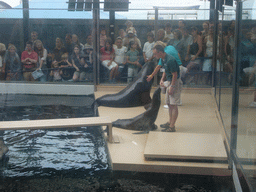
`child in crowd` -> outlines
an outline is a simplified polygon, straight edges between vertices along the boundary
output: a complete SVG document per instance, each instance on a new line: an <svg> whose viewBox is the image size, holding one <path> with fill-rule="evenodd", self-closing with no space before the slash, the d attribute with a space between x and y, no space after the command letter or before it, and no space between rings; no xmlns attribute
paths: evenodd
<svg viewBox="0 0 256 192"><path fill-rule="evenodd" d="M125 33L124 29L120 29L118 34L119 34L118 38L119 37L123 40L125 37L126 35L126 31Z"/></svg>
<svg viewBox="0 0 256 192"><path fill-rule="evenodd" d="M129 31L132 31L135 36L137 36L137 34L136 30L133 26L133 23L130 21L126 21L125 24L127 28L126 27L126 31L127 35Z"/></svg>
<svg viewBox="0 0 256 192"><path fill-rule="evenodd" d="M55 82L62 81L62 76L61 78L62 72L60 68L59 69L59 64L55 59L52 63L52 68L53 68L50 73L50 77L52 77L52 80Z"/></svg>
<svg viewBox="0 0 256 192"><path fill-rule="evenodd" d="M105 45L105 43L107 39L107 35L105 34L107 34L105 29L102 29L100 33L100 48L104 47Z"/></svg>
<svg viewBox="0 0 256 192"><path fill-rule="evenodd" d="M143 54L144 62L146 63L153 60L154 56L153 58L153 48L155 43L154 40L154 36L152 32L149 32L147 35L147 40L148 40L144 45L143 50Z"/></svg>
<svg viewBox="0 0 256 192"><path fill-rule="evenodd" d="M123 70L126 63L126 57L127 47L123 46L122 44L123 42L121 37L118 37L116 40L116 46L114 47L115 51L115 57L114 61L118 64L118 75L122 73Z"/></svg>
<svg viewBox="0 0 256 192"><path fill-rule="evenodd" d="M68 53L63 53L65 54L62 54L60 63L59 64L60 68L71 67L72 67L72 63L70 61L69 63L68 56L69 58Z"/></svg>
<svg viewBox="0 0 256 192"><path fill-rule="evenodd" d="M115 79L118 73L118 66L116 62L114 62L115 55L115 51L113 47L113 45L111 39L108 38L105 43L105 47L103 47L100 49L101 61L103 66L110 70L109 77L109 82L111 83L115 83L116 81L116 79Z"/></svg>
<svg viewBox="0 0 256 192"><path fill-rule="evenodd" d="M137 76L139 69L140 68L142 68L142 66L139 62L139 52L137 51L137 47L138 47L136 42L132 41L129 44L130 49L127 53L126 56L127 54L128 71L128 77L127 82L130 83L132 81L133 77Z"/></svg>
<svg viewBox="0 0 256 192"><path fill-rule="evenodd" d="M68 53L66 53L61 56L61 60L59 64L59 68L60 67L62 72L61 75L62 79L64 80L68 80L72 79L74 71L74 69L71 63L72 62L68 60Z"/></svg>

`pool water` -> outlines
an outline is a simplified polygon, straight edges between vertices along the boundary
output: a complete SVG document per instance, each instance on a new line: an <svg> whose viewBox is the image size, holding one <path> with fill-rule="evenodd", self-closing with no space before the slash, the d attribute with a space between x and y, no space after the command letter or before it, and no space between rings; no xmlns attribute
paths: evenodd
<svg viewBox="0 0 256 192"><path fill-rule="evenodd" d="M81 128L38 130L20 130L6 131L2 133L3 138L9 149L8 154L1 163L0 170L0 191L70 191L136 191L140 192L145 191L231 191L231 182L230 178L222 178L206 176L198 176L169 174L122 172L112 172L111 168L106 144L100 127L81 127ZM91 106L94 101L94 96L62 96L40 95L0 95L1 109L0 116L2 121L49 119L84 117L90 117L95 116L94 111Z"/></svg>
<svg viewBox="0 0 256 192"><path fill-rule="evenodd" d="M2 175L6 177L41 176L51 175L56 172L65 171L89 172L108 169L108 157L105 143L103 139L100 127L83 127L79 128L42 130L21 130L5 131L3 137L4 140L9 149L8 156L8 167L2 167ZM53 96L15 95L8 95L7 98L2 97L2 102L6 104L1 109L1 121L27 120L46 119L70 118L81 117L93 117L93 109L90 107L94 100L93 96L65 96L61 96L57 97Z"/></svg>

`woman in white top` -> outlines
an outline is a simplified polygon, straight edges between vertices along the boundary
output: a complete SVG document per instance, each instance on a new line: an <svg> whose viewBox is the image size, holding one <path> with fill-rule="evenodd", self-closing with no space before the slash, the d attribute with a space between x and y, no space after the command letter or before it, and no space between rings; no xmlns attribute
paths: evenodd
<svg viewBox="0 0 256 192"><path fill-rule="evenodd" d="M209 35L205 37L205 42L204 42L206 46L205 47L205 52L204 50L205 55L203 56L207 57L211 57L209 59L205 59L203 64L202 71L206 71L207 72L212 71L212 66L213 68L212 64L213 48L213 26L210 26ZM217 61L216 71L220 71L219 65L219 61ZM218 37L217 46L217 51L219 54L219 39Z"/></svg>
<svg viewBox="0 0 256 192"><path fill-rule="evenodd" d="M34 49L37 54L38 54L38 58L37 69L35 69L39 71L41 70L43 71L43 75L38 79L42 82L46 82L47 80L47 74L48 74L46 62L47 56L47 51L44 47L41 41L40 40L36 40L34 43L35 48Z"/></svg>
<svg viewBox="0 0 256 192"><path fill-rule="evenodd" d="M213 35L214 27L212 24L209 29L209 35L205 37L204 42L206 46L205 47L205 52L204 50L205 55L203 56L208 57L208 58L204 60L202 68L202 71L206 72L205 74L205 78L206 84L211 84L211 74L213 67L216 67L216 71L220 71L220 64L218 59L217 62L217 66L213 66L212 62L213 50ZM217 51L219 54L219 39L218 37L217 46Z"/></svg>

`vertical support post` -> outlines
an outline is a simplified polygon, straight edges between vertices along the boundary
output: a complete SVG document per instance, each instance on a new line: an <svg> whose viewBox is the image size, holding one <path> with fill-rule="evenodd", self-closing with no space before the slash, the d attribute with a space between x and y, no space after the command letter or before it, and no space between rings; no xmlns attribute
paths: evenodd
<svg viewBox="0 0 256 192"><path fill-rule="evenodd" d="M158 24L158 13L159 15L158 11L158 7L155 7L155 18L154 25L155 37L155 41L157 41L156 36L157 38Z"/></svg>
<svg viewBox="0 0 256 192"><path fill-rule="evenodd" d="M158 25L158 16L159 12L158 11L158 7L155 7L155 19L154 24L155 38L155 43L157 41L157 37ZM157 84L158 77L159 71L158 74L155 76L153 84L154 85L156 86Z"/></svg>
<svg viewBox="0 0 256 192"><path fill-rule="evenodd" d="M231 142L230 144L231 158L234 159L234 153L236 152L237 142L237 136L238 114L239 94L239 79L240 73L239 75L240 70L241 54L241 36L242 16L242 1L240 0L238 2L237 0L236 13L235 33L235 45L234 54L235 58L234 62L233 79L232 101L232 105L231 124Z"/></svg>
<svg viewBox="0 0 256 192"><path fill-rule="evenodd" d="M107 125L107 131L108 139L110 143L113 143L113 135L112 128L112 124L108 124L110 125Z"/></svg>
<svg viewBox="0 0 256 192"><path fill-rule="evenodd" d="M216 95L216 70L217 60L217 56L218 36L218 10L216 9L214 9L214 29L213 44L213 48L212 65L213 66L212 69L213 69L212 72L212 86L215 87L215 97Z"/></svg>
<svg viewBox="0 0 256 192"><path fill-rule="evenodd" d="M24 44L23 49L24 47L26 42L29 41L29 31L30 33L29 26L29 4L28 0L23 0L23 30L24 40Z"/></svg>
<svg viewBox="0 0 256 192"><path fill-rule="evenodd" d="M221 35L220 40L221 38L220 47L220 69L221 69L222 65L223 67L225 63L224 56L223 58L224 54L223 50L224 52L223 46L224 48L224 41L223 28L224 12L224 8L222 13L221 28ZM221 101L221 89L222 81L221 74L221 70L220 71L219 84L219 98L218 109L220 112L221 103L220 105Z"/></svg>
<svg viewBox="0 0 256 192"><path fill-rule="evenodd" d="M99 84L99 13L100 15L99 8L99 0L94 0L93 3L93 38L93 69L95 90L96 92L96 85Z"/></svg>
<svg viewBox="0 0 256 192"><path fill-rule="evenodd" d="M214 9L216 8L215 4L215 0L210 0L210 22L214 21Z"/></svg>
<svg viewBox="0 0 256 192"><path fill-rule="evenodd" d="M112 43L116 42L115 41L114 33L115 35L114 31L115 33L115 11L111 10L110 12L109 10L110 18L110 38L112 39Z"/></svg>

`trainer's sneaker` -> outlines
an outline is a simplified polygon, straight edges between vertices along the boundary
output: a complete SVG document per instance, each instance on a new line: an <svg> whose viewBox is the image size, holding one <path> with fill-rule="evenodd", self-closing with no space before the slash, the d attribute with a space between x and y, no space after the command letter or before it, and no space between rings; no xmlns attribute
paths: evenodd
<svg viewBox="0 0 256 192"><path fill-rule="evenodd" d="M160 125L161 128L169 128L170 124L168 121L167 123L163 124Z"/></svg>
<svg viewBox="0 0 256 192"><path fill-rule="evenodd" d="M169 108L168 105L164 105L163 107L167 109Z"/></svg>
<svg viewBox="0 0 256 192"><path fill-rule="evenodd" d="M169 127L163 130L161 131L164 132L176 132L176 131L175 127Z"/></svg>
<svg viewBox="0 0 256 192"><path fill-rule="evenodd" d="M249 107L256 107L256 102L251 102L249 105Z"/></svg>

